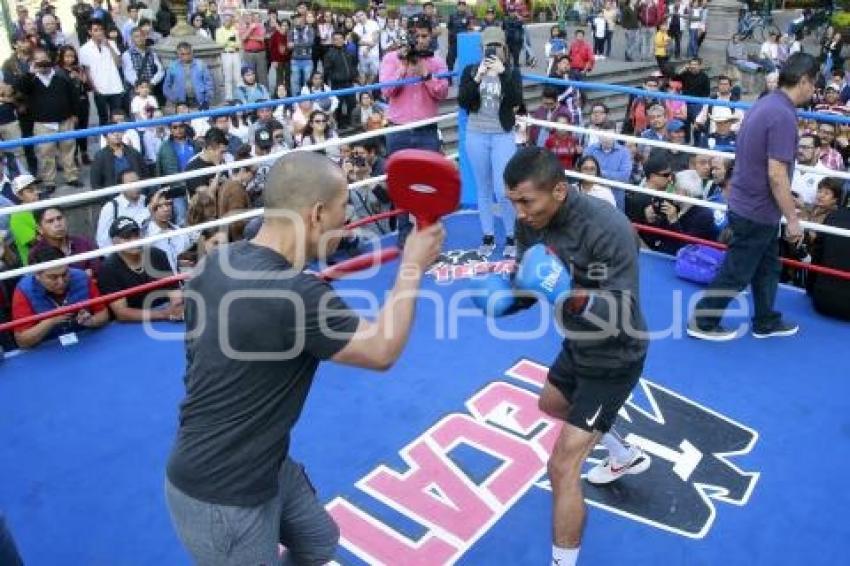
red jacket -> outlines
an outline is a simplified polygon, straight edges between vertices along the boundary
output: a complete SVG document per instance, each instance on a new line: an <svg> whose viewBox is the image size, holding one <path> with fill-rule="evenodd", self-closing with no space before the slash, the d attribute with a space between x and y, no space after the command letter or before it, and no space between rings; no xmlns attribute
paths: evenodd
<svg viewBox="0 0 850 566"><path fill-rule="evenodd" d="M594 56L590 44L585 40L574 39L570 44L569 52L570 64L571 69L582 72L589 72L594 67Z"/></svg>
<svg viewBox="0 0 850 566"><path fill-rule="evenodd" d="M291 50L288 45L288 38L278 30L275 30L270 37L269 42L269 58L270 62L276 62L285 64L290 61Z"/></svg>
<svg viewBox="0 0 850 566"><path fill-rule="evenodd" d="M577 141L574 136L570 134L565 137L559 136L553 131L546 140L544 145L546 149L555 154L563 166L567 169L573 169L574 163L574 159L576 155Z"/></svg>

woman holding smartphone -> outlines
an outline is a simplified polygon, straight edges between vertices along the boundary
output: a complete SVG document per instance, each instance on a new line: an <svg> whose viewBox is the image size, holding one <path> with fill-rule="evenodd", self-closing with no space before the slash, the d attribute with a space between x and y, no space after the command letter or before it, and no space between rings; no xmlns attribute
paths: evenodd
<svg viewBox="0 0 850 566"><path fill-rule="evenodd" d="M459 85L458 105L469 113L466 134L466 150L474 173L478 194L478 206L483 238L479 253L483 257L491 256L495 249L495 235L493 211L494 198L498 202L506 236L503 254L506 258L516 257L514 234L515 213L512 204L506 199L503 176L505 166L516 150L513 130L516 120L515 110L523 103L522 84L519 69L511 65L507 50L504 31L495 27L487 27L481 35L485 59L479 64L468 65L463 71Z"/></svg>

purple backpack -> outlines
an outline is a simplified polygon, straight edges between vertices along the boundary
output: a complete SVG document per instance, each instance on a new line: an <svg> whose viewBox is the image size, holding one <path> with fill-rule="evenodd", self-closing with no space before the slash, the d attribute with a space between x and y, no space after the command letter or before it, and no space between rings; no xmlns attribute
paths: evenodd
<svg viewBox="0 0 850 566"><path fill-rule="evenodd" d="M714 280L725 257L725 251L703 245L691 244L683 247L676 253L675 274L682 279L702 284L707 284Z"/></svg>

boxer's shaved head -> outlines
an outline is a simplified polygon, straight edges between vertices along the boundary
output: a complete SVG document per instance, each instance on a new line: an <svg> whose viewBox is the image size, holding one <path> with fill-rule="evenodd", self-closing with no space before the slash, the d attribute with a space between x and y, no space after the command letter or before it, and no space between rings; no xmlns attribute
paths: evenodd
<svg viewBox="0 0 850 566"><path fill-rule="evenodd" d="M346 179L340 167L324 155L306 151L293 151L281 157L270 170L266 178L266 185L264 189L264 204L271 214L276 210L303 211L320 202L327 203L340 197L340 192L347 187Z"/></svg>

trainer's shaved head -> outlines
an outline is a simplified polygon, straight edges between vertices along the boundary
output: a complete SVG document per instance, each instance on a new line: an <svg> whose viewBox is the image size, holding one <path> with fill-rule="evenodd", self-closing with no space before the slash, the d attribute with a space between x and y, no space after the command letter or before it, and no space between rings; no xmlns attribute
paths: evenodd
<svg viewBox="0 0 850 566"><path fill-rule="evenodd" d="M266 185L264 191L264 204L271 216L275 210L303 211L320 202L326 203L339 197L341 191L346 189L346 179L340 167L324 155L306 151L293 151L281 157L270 170L266 178Z"/></svg>

